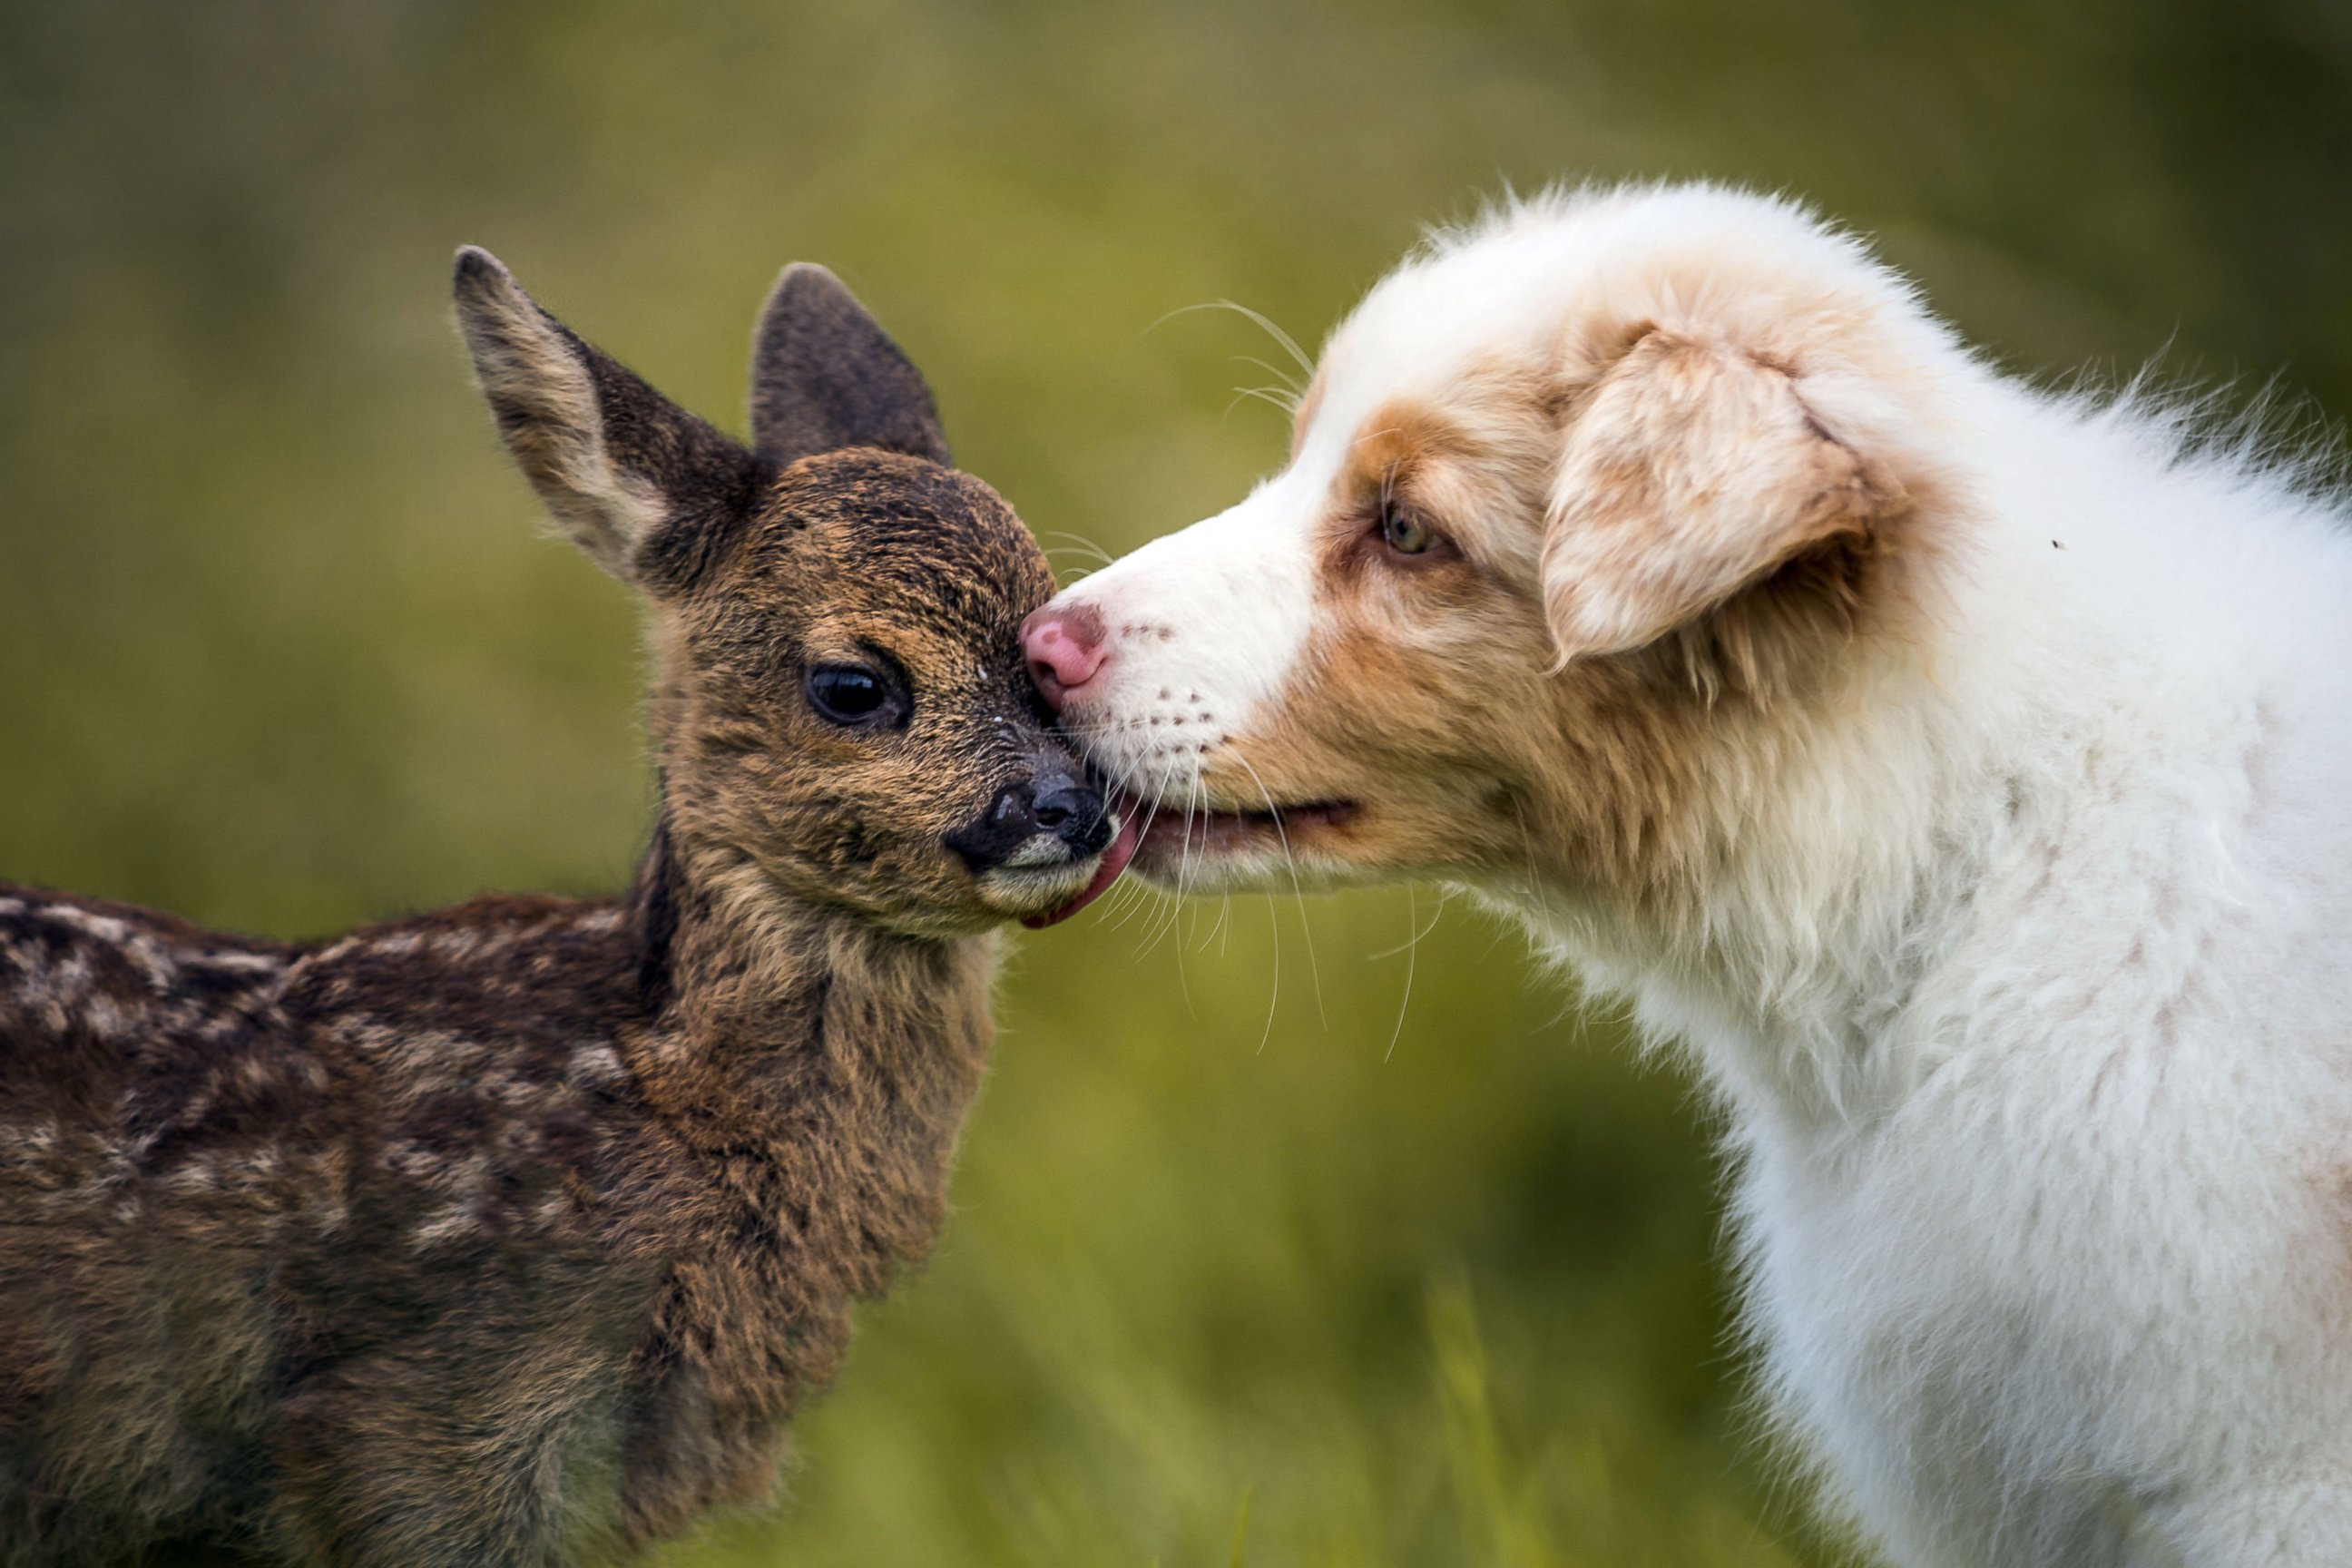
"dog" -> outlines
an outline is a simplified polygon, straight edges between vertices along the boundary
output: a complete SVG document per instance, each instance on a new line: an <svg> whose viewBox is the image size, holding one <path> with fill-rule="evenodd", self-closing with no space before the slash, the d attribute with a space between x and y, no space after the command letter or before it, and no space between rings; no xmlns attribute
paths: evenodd
<svg viewBox="0 0 2352 1568"><path fill-rule="evenodd" d="M1863 245L1787 201L1703 185L1551 194L1435 237L1377 286L1329 339L1300 404L1287 465L1230 510L1154 542L1064 592L1025 627L1034 677L1097 765L1148 812L1136 868L1184 891L1432 878L1475 891L1686 1061L1721 1112L1744 1315L1771 1410L1825 1479L1828 1499L1893 1561L1916 1568L2352 1563L2352 552L2344 502L2302 469L2148 398L2053 395L1999 373Z"/></svg>
<svg viewBox="0 0 2352 1568"><path fill-rule="evenodd" d="M457 311L499 432L563 532L645 602L656 664L649 721L661 777L652 845L625 898L491 897L301 945L209 932L152 910L0 884L0 1568L127 1563L192 1546L287 1568L544 1568L626 1555L716 1505L761 1499L773 1486L786 1418L845 1352L853 1307L927 1252L943 1219L950 1162L989 1054L997 925L1068 912L1108 883L1106 847L1124 835L1031 692L1017 629L1053 589L1044 554L993 490L954 468L921 375L847 290L820 267L787 268L758 327L748 448L688 414L543 311L491 256L469 247L456 264Z"/></svg>

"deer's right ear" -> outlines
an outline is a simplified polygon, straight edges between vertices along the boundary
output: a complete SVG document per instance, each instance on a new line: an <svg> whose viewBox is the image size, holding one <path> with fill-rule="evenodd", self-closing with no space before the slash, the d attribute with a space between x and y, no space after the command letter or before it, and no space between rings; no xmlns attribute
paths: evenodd
<svg viewBox="0 0 2352 1568"><path fill-rule="evenodd" d="M653 590L669 586L707 552L708 542L751 507L761 479L761 465L741 447L674 405L625 368L581 340L537 305L493 255L467 246L456 258L454 291L457 315L480 384L508 447L564 532L614 578Z"/></svg>
<svg viewBox="0 0 2352 1568"><path fill-rule="evenodd" d="M947 466L952 462L930 391L915 365L843 283L822 266L800 262L783 269L763 310L754 336L751 420L753 447L761 458L781 468L811 455L854 447L881 447Z"/></svg>

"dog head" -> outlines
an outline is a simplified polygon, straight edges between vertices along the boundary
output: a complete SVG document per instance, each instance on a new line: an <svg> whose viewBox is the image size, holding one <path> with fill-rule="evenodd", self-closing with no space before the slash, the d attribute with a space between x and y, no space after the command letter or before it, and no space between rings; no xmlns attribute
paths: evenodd
<svg viewBox="0 0 2352 1568"><path fill-rule="evenodd" d="M904 354L831 274L809 265L785 270L756 333L749 450L686 413L541 310L488 253L468 248L457 259L457 308L483 387L509 447L566 535L651 605L660 668L652 714L670 847L709 875L838 908L919 934L957 934L1013 917L1043 921L1101 881L1117 826L1076 759L1055 737L1024 675L1018 626L1053 591L1043 553L994 491L950 464L929 389Z"/></svg>
<svg viewBox="0 0 2352 1568"><path fill-rule="evenodd" d="M1196 889L1425 875L1473 881L1538 868L1598 892L1658 897L1738 824L1723 770L1757 767L1831 682L1856 637L1899 631L1939 482L1933 444L1939 382L1960 354L1890 272L1785 204L1702 188L1545 199L1436 241L1381 283L1331 338L1297 415L1290 462L1233 510L1150 544L1062 594L1025 628L1034 678L1099 766L1152 816L1136 865L1144 875Z"/></svg>

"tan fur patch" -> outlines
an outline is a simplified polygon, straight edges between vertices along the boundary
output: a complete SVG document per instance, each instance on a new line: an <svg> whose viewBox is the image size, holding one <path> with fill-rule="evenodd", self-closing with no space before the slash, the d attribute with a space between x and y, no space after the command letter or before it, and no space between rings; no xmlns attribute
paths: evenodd
<svg viewBox="0 0 2352 1568"><path fill-rule="evenodd" d="M1838 542L1866 545L1875 522L1899 512L1906 502L1902 488L1832 435L1804 404L1789 372L1727 344L1700 342L1658 331L1643 339L1601 377L1575 415L1554 484L1543 563L1543 594L1561 658L1647 644L1801 555Z"/></svg>
<svg viewBox="0 0 2352 1568"><path fill-rule="evenodd" d="M1559 878L1636 914L1687 908L1707 872L1733 853L1742 809L1724 779L1781 766L1791 700L1833 686L1876 595L1875 631L1892 630L1906 603L1885 563L1885 521L1906 514L1905 487L1866 468L1802 408L1783 369L1649 332L1615 366L1582 364L1573 381L1537 363L1479 365L1441 400L1395 400L1364 420L1325 504L1315 636L1274 719L1209 751L1202 775L1214 799L1356 803L1352 819L1302 827L1297 847L1369 874ZM1377 519L1381 498L1411 509L1454 548L1402 560L1379 548ZM1621 626L1649 616L1642 637L1613 636L1561 667L1556 604L1571 606L1580 627L1612 605Z"/></svg>

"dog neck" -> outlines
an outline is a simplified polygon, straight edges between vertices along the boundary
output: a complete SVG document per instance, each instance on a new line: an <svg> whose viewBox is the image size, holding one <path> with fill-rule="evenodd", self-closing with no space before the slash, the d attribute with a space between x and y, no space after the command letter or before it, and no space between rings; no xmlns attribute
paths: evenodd
<svg viewBox="0 0 2352 1568"><path fill-rule="evenodd" d="M2105 685L2067 658L2063 617L2002 572L1998 556L1973 565L1932 623L1970 634L1858 640L1832 679L1773 711L1727 709L1690 759L1687 841L1670 847L1684 871L1666 895L1596 888L1570 846L1535 846L1538 874L1480 890L1518 919L1542 951L1575 970L1591 988L1625 999L1644 1035L1687 1051L1710 1090L1745 1128L1775 1127L1810 1142L1843 1137L1890 1112L1937 1063L1897 1022L1980 921L1979 890L2013 868L2035 806L2055 776L2074 772L2098 725Z"/></svg>

